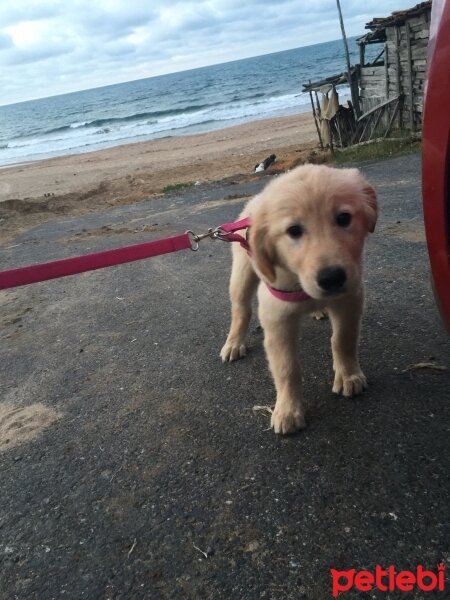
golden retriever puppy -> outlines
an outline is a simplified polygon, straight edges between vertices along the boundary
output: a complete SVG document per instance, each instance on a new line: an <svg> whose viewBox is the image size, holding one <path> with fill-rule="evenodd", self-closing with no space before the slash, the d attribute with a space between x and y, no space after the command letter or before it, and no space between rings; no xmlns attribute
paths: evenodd
<svg viewBox="0 0 450 600"><path fill-rule="evenodd" d="M347 396L359 395L367 386L358 358L358 344L363 304L362 258L365 235L374 231L377 218L377 194L357 169L340 169L308 164L299 167L272 180L263 191L248 203L240 216L252 219L249 234L250 254L237 244L232 244L233 262L230 285L232 319L229 333L221 352L222 361L232 361L246 355L245 337L250 319L252 296L258 287L259 318L264 331L264 344L277 395L270 423L276 433L289 434L305 426L304 409L302 403L302 380L297 348L300 316L326 309L332 324L331 344L335 377L332 391Z"/></svg>

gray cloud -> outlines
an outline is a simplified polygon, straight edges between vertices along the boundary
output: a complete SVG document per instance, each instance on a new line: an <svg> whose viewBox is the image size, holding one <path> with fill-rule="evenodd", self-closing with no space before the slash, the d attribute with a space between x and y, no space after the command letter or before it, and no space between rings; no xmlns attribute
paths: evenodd
<svg viewBox="0 0 450 600"><path fill-rule="evenodd" d="M5 53L2 58L2 64L6 67L15 67L24 64L32 64L37 62L44 61L52 57L59 57L69 54L73 49L73 47L68 40L67 42L61 42L56 44L42 45L36 48L25 49L9 48L9 51Z"/></svg>
<svg viewBox="0 0 450 600"><path fill-rule="evenodd" d="M29 0L25 2L0 3L0 85L2 89L1 103L12 102L156 75L335 39L340 36L335 0L272 0L266 3L259 0L164 0L95 0ZM364 23L376 16L384 16L395 10L412 5L409 0L368 0L363 3L355 0L341 0L348 35L364 34Z"/></svg>

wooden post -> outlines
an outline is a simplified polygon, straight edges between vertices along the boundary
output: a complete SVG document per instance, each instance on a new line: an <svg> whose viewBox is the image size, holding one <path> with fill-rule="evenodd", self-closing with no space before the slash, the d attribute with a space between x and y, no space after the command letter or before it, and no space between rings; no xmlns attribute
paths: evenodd
<svg viewBox="0 0 450 600"><path fill-rule="evenodd" d="M399 97L402 93L401 74L400 48L400 31L399 26L395 25L396 54L397 78L396 85L397 94ZM402 129L403 123L402 114L402 110L400 107L398 113L399 118L398 119L398 123L399 129Z"/></svg>
<svg viewBox="0 0 450 600"><path fill-rule="evenodd" d="M386 100L389 100L389 73L388 69L389 67L389 63L388 46L386 41L384 45L385 51L385 80L386 90L385 94L386 96Z"/></svg>
<svg viewBox="0 0 450 600"><path fill-rule="evenodd" d="M314 101L311 89L310 88L309 93L312 107L315 124L319 139L321 149L323 150L324 148L319 125L318 126L317 116L315 108ZM311 85L311 81L310 79L310 83Z"/></svg>
<svg viewBox="0 0 450 600"><path fill-rule="evenodd" d="M360 60L360 64L361 68L364 67L365 55L365 45L364 43L360 43L359 46Z"/></svg>
<svg viewBox="0 0 450 600"><path fill-rule="evenodd" d="M352 102L357 115L358 117L361 113L360 112L359 99L355 96L355 92L352 80L350 60L347 40L346 36L340 3L340 0L336 0L339 16L341 30L343 39L346 58L347 70L347 80L350 87Z"/></svg>
<svg viewBox="0 0 450 600"><path fill-rule="evenodd" d="M352 98L356 98L357 106L358 111L356 116L361 116L362 112L361 102L359 96L359 91L361 79L361 66L356 66L353 74L354 76L352 82ZM352 104L353 106L353 101Z"/></svg>
<svg viewBox="0 0 450 600"><path fill-rule="evenodd" d="M406 20L405 25L407 48L408 69L409 73L410 93L410 118L409 120L411 133L415 130L414 108L414 95L413 78L412 55L411 47L410 30L409 22Z"/></svg>
<svg viewBox="0 0 450 600"><path fill-rule="evenodd" d="M334 154L333 136L332 133L331 125L331 121L329 121L329 129L330 145L329 145L331 153Z"/></svg>
<svg viewBox="0 0 450 600"><path fill-rule="evenodd" d="M317 104L317 112L320 119L321 117L321 113L320 102L318 96L317 91L315 91L315 96Z"/></svg>

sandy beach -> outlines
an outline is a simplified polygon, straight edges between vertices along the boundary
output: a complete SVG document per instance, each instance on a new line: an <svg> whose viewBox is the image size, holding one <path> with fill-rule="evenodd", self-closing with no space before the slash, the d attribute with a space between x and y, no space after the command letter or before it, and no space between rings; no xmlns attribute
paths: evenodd
<svg viewBox="0 0 450 600"><path fill-rule="evenodd" d="M39 223L55 218L59 215L74 215L108 206L131 203L157 195L168 185L213 181L228 177L253 178L255 165L274 152L278 160L270 169L283 171L306 159L318 147L317 134L311 113L304 113L299 115L256 121L208 133L181 137L174 137L119 146L110 149L49 159L0 169L0 244L8 243L17 234Z"/></svg>

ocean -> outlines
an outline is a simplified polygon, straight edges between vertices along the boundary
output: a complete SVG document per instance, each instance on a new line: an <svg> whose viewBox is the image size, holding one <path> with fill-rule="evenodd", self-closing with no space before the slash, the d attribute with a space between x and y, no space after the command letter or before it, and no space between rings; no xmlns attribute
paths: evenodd
<svg viewBox="0 0 450 600"><path fill-rule="evenodd" d="M4 106L0 106L0 166L62 155L85 152L127 143L210 131L249 121L310 111L310 95L302 92L302 85L310 80L314 81L346 70L342 39L329 42L201 68ZM355 38L350 38L349 43L352 64L358 61L358 52ZM348 94L348 89L340 88L341 98Z"/></svg>

